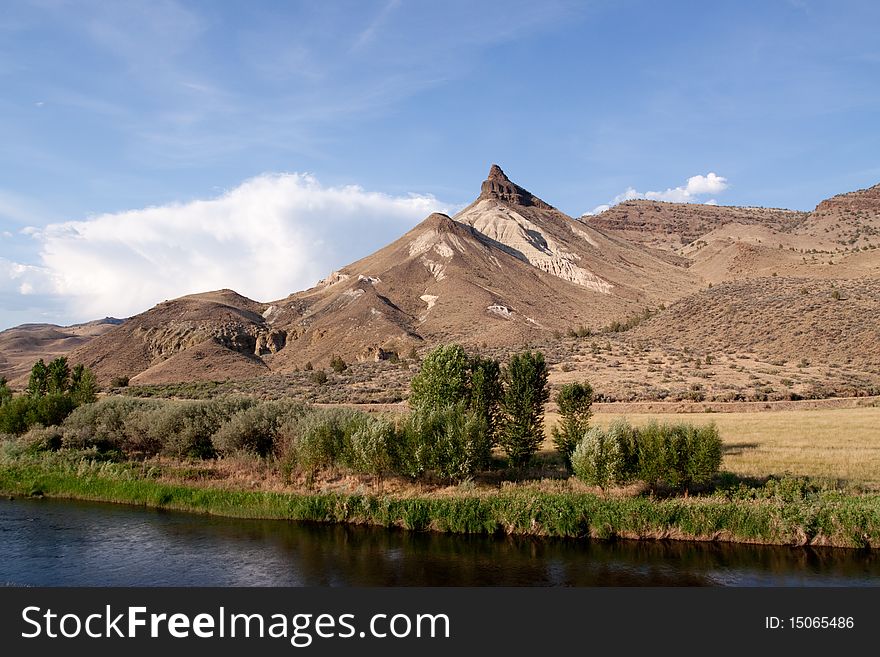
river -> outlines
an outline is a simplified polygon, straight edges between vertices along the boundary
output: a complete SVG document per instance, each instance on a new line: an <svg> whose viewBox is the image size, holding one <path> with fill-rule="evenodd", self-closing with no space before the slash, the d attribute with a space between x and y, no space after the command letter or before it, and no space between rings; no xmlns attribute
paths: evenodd
<svg viewBox="0 0 880 657"><path fill-rule="evenodd" d="M43 499L4 499L0 501L0 584L11 586L605 586L874 586L880 584L880 557L877 552L822 548L796 548L666 541L599 541L450 535L389 530L380 528L235 519L162 511L129 506Z"/></svg>

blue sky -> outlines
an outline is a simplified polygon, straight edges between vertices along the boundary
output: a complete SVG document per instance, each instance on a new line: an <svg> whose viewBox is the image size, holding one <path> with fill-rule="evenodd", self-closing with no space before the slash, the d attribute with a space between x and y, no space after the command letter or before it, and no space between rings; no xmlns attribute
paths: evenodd
<svg viewBox="0 0 880 657"><path fill-rule="evenodd" d="M491 162L499 162L513 179L573 216L629 195L808 209L827 196L880 183L880 38L880 2L724 2L324 2L82 2L6 0L0 14L0 328L27 321L69 322L136 312L166 298L215 287L231 287L265 301L308 286L326 273L392 240L434 209L452 211L474 199Z"/></svg>

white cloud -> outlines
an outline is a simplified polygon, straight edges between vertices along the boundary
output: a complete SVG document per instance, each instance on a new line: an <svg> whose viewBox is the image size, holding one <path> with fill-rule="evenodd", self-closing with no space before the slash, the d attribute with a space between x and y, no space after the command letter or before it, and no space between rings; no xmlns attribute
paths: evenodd
<svg viewBox="0 0 880 657"><path fill-rule="evenodd" d="M364 190L359 186L324 187L311 174L262 174L215 198L95 216L85 220L55 223L30 233L39 245L39 267L0 260L0 292L39 295L62 301L66 321L82 321L110 315L127 316L142 311L163 300L187 294L229 287L249 297L268 302L311 286L330 271L387 244L433 211L449 211L453 208L428 195L393 196Z"/></svg>
<svg viewBox="0 0 880 657"><path fill-rule="evenodd" d="M714 198L705 201L700 198L707 195L720 193L727 189L729 185L726 178L711 172L705 175L697 175L689 177L684 185L662 191L654 191L640 192L632 187L627 188L623 193L619 194L607 204L601 204L590 211L583 214L587 215L594 215L603 212L612 206L627 200L644 199L682 203L695 203L718 204Z"/></svg>

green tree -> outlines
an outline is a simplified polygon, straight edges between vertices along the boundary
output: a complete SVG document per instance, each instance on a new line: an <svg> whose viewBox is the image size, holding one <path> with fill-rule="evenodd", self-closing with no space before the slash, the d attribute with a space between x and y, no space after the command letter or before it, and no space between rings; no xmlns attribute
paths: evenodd
<svg viewBox="0 0 880 657"><path fill-rule="evenodd" d="M41 357L33 366L31 372L27 389L28 395L35 398L47 394L48 390L48 368Z"/></svg>
<svg viewBox="0 0 880 657"><path fill-rule="evenodd" d="M463 400L470 401L470 359L462 346L457 344L450 344L437 346L424 358L420 372L412 379L409 403L412 409L423 407L438 409L453 405Z"/></svg>
<svg viewBox="0 0 880 657"><path fill-rule="evenodd" d="M88 368L81 364L77 364L73 369L71 375L70 392L70 396L76 405L80 405L95 402L97 398L98 386L96 378L93 372Z"/></svg>
<svg viewBox="0 0 880 657"><path fill-rule="evenodd" d="M70 385L70 369L66 357L61 356L55 359L50 362L47 367L47 394L62 394L66 392Z"/></svg>
<svg viewBox="0 0 880 657"><path fill-rule="evenodd" d="M338 355L334 355L330 361L330 365L334 372L340 373L346 370L348 366L346 362Z"/></svg>
<svg viewBox="0 0 880 657"><path fill-rule="evenodd" d="M5 377L0 377L0 406L4 405L11 401L12 397L12 392L8 386L7 381Z"/></svg>
<svg viewBox="0 0 880 657"><path fill-rule="evenodd" d="M525 351L512 356L503 374L504 392L501 400L502 422L500 429L500 442L506 453L510 464L515 467L525 466L537 451L544 439L543 424L543 405L549 398L549 390L547 385L548 371L542 352Z"/></svg>
<svg viewBox="0 0 880 657"><path fill-rule="evenodd" d="M552 433L554 445L564 458L567 467L571 468L571 456L575 448L584 436L589 428L589 421L592 414L593 390L589 383L580 383L574 382L563 386L555 398L561 418L559 424L553 428Z"/></svg>
<svg viewBox="0 0 880 657"><path fill-rule="evenodd" d="M489 439L492 445L496 442L497 429L500 415L500 405L503 391L501 383L501 370L499 362L494 359L475 356L470 360L469 367L470 380L469 391L470 395L469 406L476 414L484 420Z"/></svg>

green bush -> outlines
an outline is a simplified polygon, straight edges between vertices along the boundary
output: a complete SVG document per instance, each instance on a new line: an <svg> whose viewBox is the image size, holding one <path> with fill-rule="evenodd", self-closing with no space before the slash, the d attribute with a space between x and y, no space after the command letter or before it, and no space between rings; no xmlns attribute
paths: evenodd
<svg viewBox="0 0 880 657"><path fill-rule="evenodd" d="M715 424L700 426L681 423L675 424L662 424L651 422L642 428L635 428L622 421L617 421L604 431L595 427L586 434L591 438L580 442L572 457L572 465L576 476L593 485L623 484L633 479L641 480L651 486L678 489L709 483L719 470L722 457L722 444Z"/></svg>
<svg viewBox="0 0 880 657"><path fill-rule="evenodd" d="M24 395L16 396L0 407L0 433L21 434L37 424L46 427L60 424L75 408L75 404L68 395L53 393L35 397Z"/></svg>
<svg viewBox="0 0 880 657"><path fill-rule="evenodd" d="M362 412L343 408L323 408L317 409L286 425L281 429L280 444L282 460L286 468L304 473L311 478L320 470L345 465L351 462L351 436L367 423L368 416Z"/></svg>
<svg viewBox="0 0 880 657"><path fill-rule="evenodd" d="M547 386L548 370L542 353L526 351L512 356L504 373L504 390L501 402L502 419L499 442L506 452L510 465L517 468L526 465L537 451L544 439L543 416L543 407L549 396L549 390Z"/></svg>
<svg viewBox="0 0 880 657"><path fill-rule="evenodd" d="M610 485L621 483L624 479L626 467L621 446L614 435L597 427L587 431L584 437L577 445L572 454L571 459L572 468L576 477L588 484L598 486L604 489Z"/></svg>
<svg viewBox="0 0 880 657"><path fill-rule="evenodd" d="M66 357L61 356L51 361L46 368L47 378L47 394L62 394L68 390L70 385L70 369Z"/></svg>
<svg viewBox="0 0 880 657"><path fill-rule="evenodd" d="M592 414L593 390L589 383L571 383L563 386L555 398L560 416L560 424L552 429L553 444L563 457L567 467L571 467L571 456L578 443L584 436L589 428L589 421Z"/></svg>
<svg viewBox="0 0 880 657"><path fill-rule="evenodd" d="M280 429L287 423L295 421L306 413L306 408L303 404L287 401L268 401L240 410L229 418L217 431L212 438L213 443L218 452L231 453L237 451L246 451L265 457L275 450Z"/></svg>
<svg viewBox="0 0 880 657"><path fill-rule="evenodd" d="M96 377L92 371L81 364L77 364L73 369L71 374L70 389L70 396L77 406L84 404L96 402L97 398L98 386Z"/></svg>
<svg viewBox="0 0 880 657"><path fill-rule="evenodd" d="M253 405L254 401L248 398L231 397L206 401L187 400L167 402L149 415L153 425L152 434L162 441L164 453L178 457L211 458L217 455L212 438L219 428L235 414Z"/></svg>
<svg viewBox="0 0 880 657"><path fill-rule="evenodd" d="M686 426L686 450L687 458L685 464L683 481L686 486L695 485L703 485L709 483L718 472L722 461L722 442L717 428L714 424L699 426Z"/></svg>
<svg viewBox="0 0 880 657"><path fill-rule="evenodd" d="M0 407L0 433L14 434L17 435L24 433L28 427L28 418L34 398L27 396L22 395L12 398Z"/></svg>
<svg viewBox="0 0 880 657"><path fill-rule="evenodd" d="M24 453L33 454L48 451L56 451L61 448L63 434L61 428L56 426L50 427L34 427L20 437L18 441L18 445Z"/></svg>
<svg viewBox="0 0 880 657"><path fill-rule="evenodd" d="M395 468L398 473L414 478L430 475L446 481L461 481L473 475L488 464L492 447L485 421L477 412L467 409L463 402L453 406L438 408L419 407L403 422L393 455Z"/></svg>
<svg viewBox="0 0 880 657"><path fill-rule="evenodd" d="M340 373L346 370L348 366L346 362L338 355L334 355L330 361L330 365L334 372Z"/></svg>
<svg viewBox="0 0 880 657"><path fill-rule="evenodd" d="M27 390L27 394L33 397L38 397L47 394L48 390L48 369L42 358L33 364L29 380Z"/></svg>
<svg viewBox="0 0 880 657"><path fill-rule="evenodd" d="M140 431L153 431L153 421L147 420L133 429L130 417L133 413L140 412L144 414L148 411L156 410L161 406L161 402L125 397L107 397L94 403L82 405L70 414L63 423L64 439L64 446L77 449L96 448L100 451L119 450L128 450L133 436L138 436Z"/></svg>
<svg viewBox="0 0 880 657"><path fill-rule="evenodd" d="M392 454L396 438L395 424L385 420L374 418L367 418L363 424L352 433L351 438L349 461L349 467L357 473L375 475L381 477L392 471L394 465Z"/></svg>

